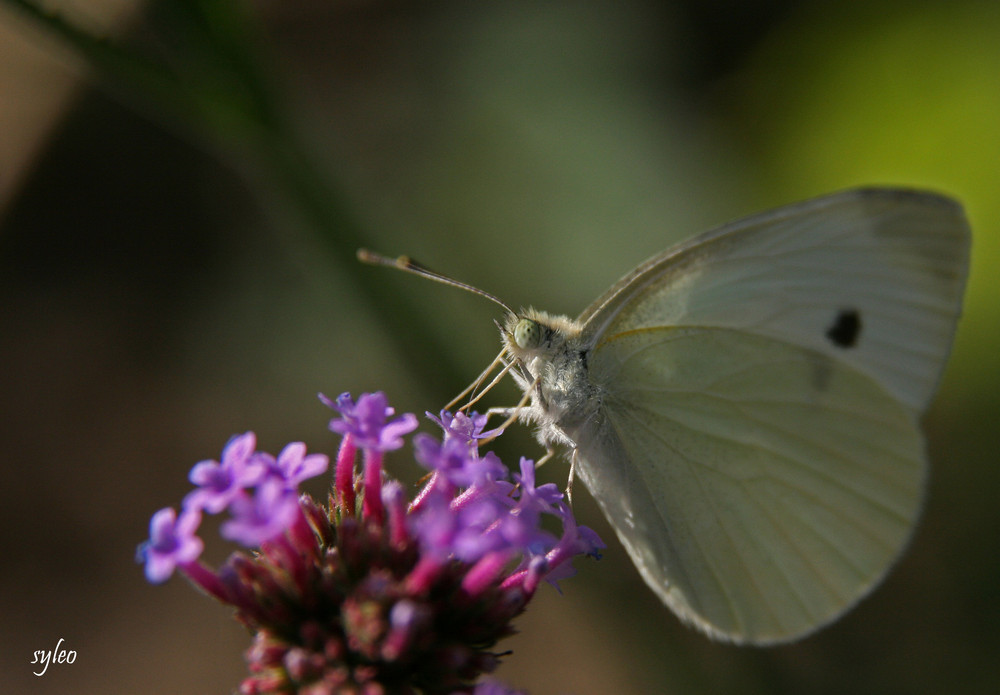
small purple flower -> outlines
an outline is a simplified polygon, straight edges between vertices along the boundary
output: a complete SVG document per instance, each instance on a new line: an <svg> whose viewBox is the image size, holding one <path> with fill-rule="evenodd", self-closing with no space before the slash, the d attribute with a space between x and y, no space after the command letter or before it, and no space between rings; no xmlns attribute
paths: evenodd
<svg viewBox="0 0 1000 695"><path fill-rule="evenodd" d="M414 455L417 461L430 471L437 471L443 476L442 480L446 481L453 486L460 486L472 476L467 470L473 459L468 445L456 439L447 439L443 442L428 434L421 433L414 436L413 441Z"/></svg>
<svg viewBox="0 0 1000 695"><path fill-rule="evenodd" d="M449 496L442 491L434 490L424 497L425 503L418 514L410 514L408 519L410 532L419 542L423 554L441 564L445 563L453 552L455 538L460 529L458 516L452 512L449 506Z"/></svg>
<svg viewBox="0 0 1000 695"><path fill-rule="evenodd" d="M342 393L334 402L321 395L321 400L327 405L340 413L342 418L330 420L329 427L332 431L353 437L358 448L385 451L397 449L403 445L402 436L416 429L418 422L415 415L408 413L394 420L387 419L396 413L394 409L388 406L386 397L381 391L369 394L362 394L355 403L348 393Z"/></svg>
<svg viewBox="0 0 1000 695"><path fill-rule="evenodd" d="M600 556L599 550L607 547L597 534L587 526L578 526L569 508L563 501L558 504L558 514L563 524L563 534L558 543L545 555L550 568L544 579L558 589L557 581L574 576L576 571L570 562L574 556L581 554L589 555L599 560Z"/></svg>
<svg viewBox="0 0 1000 695"><path fill-rule="evenodd" d="M312 454L306 455L306 445L301 442L294 442L285 446L276 459L269 462L269 471L284 481L289 488L296 488L302 482L326 472L329 465L329 458L324 454Z"/></svg>
<svg viewBox="0 0 1000 695"><path fill-rule="evenodd" d="M457 487L468 487L476 485L482 485L507 476L507 469L498 458L491 452L481 458L463 439L447 436L442 443L430 435L418 434L413 439L414 453L416 460L429 470L440 472L448 482Z"/></svg>
<svg viewBox="0 0 1000 695"><path fill-rule="evenodd" d="M184 510L179 517L173 508L164 508L155 513L150 522L150 539L140 546L136 560L145 563L145 573L148 580L153 583L162 583L171 576L176 566L194 562L200 555L203 549L203 542L195 534L200 524L201 514L196 510Z"/></svg>
<svg viewBox="0 0 1000 695"><path fill-rule="evenodd" d="M278 536L290 527L299 511L297 491L288 488L280 479L268 478L258 486L253 496L242 494L233 499L230 505L231 518L222 524L220 532L223 537L238 542L247 547L255 547Z"/></svg>
<svg viewBox="0 0 1000 695"><path fill-rule="evenodd" d="M446 410L442 410L439 417L427 412L426 416L440 426L444 432L446 438L456 438L474 446L481 439L486 439L498 436L503 430L499 428L484 432L483 428L487 425L488 415L474 412L467 414L461 411L453 414Z"/></svg>
<svg viewBox="0 0 1000 695"><path fill-rule="evenodd" d="M584 554L600 560L600 550L606 548L606 545L594 531L588 527L578 525L569 506L564 502L559 502L558 507L558 515L562 521L564 529L559 545L563 546L567 555Z"/></svg>
<svg viewBox="0 0 1000 695"><path fill-rule="evenodd" d="M563 494L554 483L548 483L535 487L535 474L536 470L535 463L530 459L521 456L520 463L521 474L513 474L519 490L518 507L523 510L530 510L543 513L555 513L554 505L563 499Z"/></svg>
<svg viewBox="0 0 1000 695"><path fill-rule="evenodd" d="M489 553L515 549L502 532L502 528L506 515L502 504L492 497L483 497L451 514L456 517L457 527L452 542L451 553L458 559L464 562L474 562Z"/></svg>
<svg viewBox="0 0 1000 695"><path fill-rule="evenodd" d="M511 512L503 517L498 525L498 531L510 546L516 548L527 557L535 555L543 555L556 544L557 540L554 536L541 528L538 514L516 506Z"/></svg>
<svg viewBox="0 0 1000 695"><path fill-rule="evenodd" d="M261 459L253 454L257 439L252 431L233 437L223 450L221 463L211 460L202 461L194 466L189 475L189 480L199 488L186 495L183 504L184 508L199 509L215 514L225 509L236 496L245 488L256 484L265 473L265 467Z"/></svg>
<svg viewBox="0 0 1000 695"><path fill-rule="evenodd" d="M443 560L452 556L464 562L476 562L486 554L499 552L542 553L556 544L556 539L538 526L537 516L522 515L510 510L512 502L506 495L482 494L473 497L466 493L453 499L443 490L431 492L419 509L410 514L410 530L419 541L424 555ZM464 499L462 504L456 506L455 501Z"/></svg>

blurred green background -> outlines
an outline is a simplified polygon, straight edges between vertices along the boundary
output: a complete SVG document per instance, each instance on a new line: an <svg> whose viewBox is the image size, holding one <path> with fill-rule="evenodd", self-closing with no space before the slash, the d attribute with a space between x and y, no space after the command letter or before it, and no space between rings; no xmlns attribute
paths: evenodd
<svg viewBox="0 0 1000 695"><path fill-rule="evenodd" d="M478 298L352 260L356 245L412 256L518 304L574 315L633 265L686 236L745 214L863 183L909 185L949 192L965 204L974 230L973 270L953 358L926 424L933 467L925 512L910 549L884 584L838 623L801 643L767 650L718 645L686 628L648 591L583 490L576 495L577 512L611 543L601 563L580 563L580 576L536 596L497 676L532 693L994 693L1000 678L1000 537L998 404L996 267L1000 256L1000 4L994 2L616 1L590 2L217 2L202 0L63 2L68 25L39 20L22 1L2 0L0 8L0 518L0 681L10 693L220 693L239 684L248 638L223 609L178 580L151 588L132 558L153 510L180 502L191 464L217 455L231 433L254 429L266 451L300 438L316 450L335 451L316 392L385 390L400 411L436 410L479 372L497 351L496 308ZM61 637L78 661L31 676L33 650L52 649ZM505 461L539 453L527 435L500 443ZM542 470L549 481L565 482L566 464L555 461ZM414 475L404 454L388 464L401 478ZM113 41L90 43L66 28L78 27ZM228 548L209 545L209 560L221 561Z"/></svg>

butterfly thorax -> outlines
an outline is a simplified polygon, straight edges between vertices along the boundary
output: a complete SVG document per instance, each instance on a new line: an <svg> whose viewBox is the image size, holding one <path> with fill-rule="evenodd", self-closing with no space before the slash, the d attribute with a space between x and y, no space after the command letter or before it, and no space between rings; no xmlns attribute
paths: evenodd
<svg viewBox="0 0 1000 695"><path fill-rule="evenodd" d="M593 417L600 403L587 376L587 357L588 346L584 345L579 324L564 316L554 316L531 309L519 315L510 315L502 333L504 342L516 365L511 373L524 391L531 389L531 401L520 412L521 419L537 426L537 436L542 445L562 444L575 447L575 442L566 432Z"/></svg>

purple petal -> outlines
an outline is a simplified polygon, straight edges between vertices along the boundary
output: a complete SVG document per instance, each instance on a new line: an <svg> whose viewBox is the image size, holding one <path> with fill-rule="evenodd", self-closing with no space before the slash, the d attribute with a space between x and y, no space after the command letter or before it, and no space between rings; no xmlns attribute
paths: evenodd
<svg viewBox="0 0 1000 695"><path fill-rule="evenodd" d="M446 438L457 438L471 445L476 445L476 440L497 436L502 430L498 428L487 432L483 431L488 419L487 415L474 412L467 414L461 411L453 414L446 410L441 410L439 418L428 412L426 416L440 426L444 432Z"/></svg>
<svg viewBox="0 0 1000 695"><path fill-rule="evenodd" d="M413 431L417 426L417 418L411 414L406 414L390 422L386 422L395 412L393 408L389 407L385 396L381 391L370 394L362 394L355 403L348 393L341 394L334 403L322 396L323 401L341 414L341 418L330 420L329 429L344 435L350 434L359 448L386 451L402 447L402 435Z"/></svg>
<svg viewBox="0 0 1000 695"><path fill-rule="evenodd" d="M539 516L521 513L517 510L504 518L500 526L500 531L507 542L512 546L517 548L526 555L534 555L543 554L557 543L555 536L541 529Z"/></svg>
<svg viewBox="0 0 1000 695"><path fill-rule="evenodd" d="M403 444L402 436L411 432L418 427L418 421L415 415L411 413L406 413L398 418L385 424L379 436L379 449L383 451L388 451L401 448Z"/></svg>
<svg viewBox="0 0 1000 695"><path fill-rule="evenodd" d="M466 483L465 469L470 459L470 451L467 446L456 440L446 440L442 443L432 436L421 433L413 438L414 455L417 461L430 471L438 471L448 479L453 485L462 486Z"/></svg>
<svg viewBox="0 0 1000 695"><path fill-rule="evenodd" d="M292 523L299 512L296 492L285 487L282 481L270 478L258 487L254 496L242 494L235 498L230 506L232 518L222 524L220 532L223 537L238 542L247 547L255 547L283 533Z"/></svg>
<svg viewBox="0 0 1000 695"><path fill-rule="evenodd" d="M185 496L183 503L184 508L199 509L214 514L224 510L243 488L256 485L266 472L266 468L259 455L254 453L256 438L254 432L248 432L242 435L234 436L224 448L220 462L209 460L200 462L193 467L189 474L189 480L199 488Z"/></svg>
<svg viewBox="0 0 1000 695"><path fill-rule="evenodd" d="M137 559L146 563L145 571L148 581L155 583L161 583L170 577L177 565L192 562L200 556L204 546L201 539L194 535L200 523L201 517L199 512L192 510L184 510L179 518L173 508L164 508L154 514L150 522L150 539L139 547Z"/></svg>
<svg viewBox="0 0 1000 695"><path fill-rule="evenodd" d="M548 483L535 488L535 465L532 460L522 457L520 461L521 475L514 474L514 478L519 485L520 493L518 506L524 509L530 509L536 512L555 513L555 506L563 497L562 493L554 483Z"/></svg>
<svg viewBox="0 0 1000 695"><path fill-rule="evenodd" d="M321 474L328 470L329 460L327 456L322 454L312 454L307 456L305 443L295 442L287 445L280 453L275 463L275 467L279 471L288 486L293 488L298 486L303 481Z"/></svg>
<svg viewBox="0 0 1000 695"><path fill-rule="evenodd" d="M430 435L418 434L413 439L415 459L429 470L438 471L446 477L449 482L458 487L467 487L478 484L482 485L506 476L508 470L492 452L481 458L477 457L475 451L465 442L457 438L446 438L442 443Z"/></svg>
<svg viewBox="0 0 1000 695"><path fill-rule="evenodd" d="M417 538L423 554L442 561L447 559L453 552L453 544L458 528L458 516L452 513L448 504L448 496L433 490L423 498L419 514L410 514L408 518L411 534Z"/></svg>

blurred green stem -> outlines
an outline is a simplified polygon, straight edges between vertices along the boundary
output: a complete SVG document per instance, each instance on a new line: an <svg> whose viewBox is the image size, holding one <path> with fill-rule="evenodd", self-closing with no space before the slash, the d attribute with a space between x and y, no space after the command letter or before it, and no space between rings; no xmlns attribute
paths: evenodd
<svg viewBox="0 0 1000 695"><path fill-rule="evenodd" d="M273 87L261 30L243 2L236 0L165 0L150 7L151 25L168 36L153 36L161 54L147 55L126 44L94 36L32 0L0 0L0 4L16 8L82 56L97 72L103 84L127 101L136 101L168 124L198 134L213 150L232 162L266 196L277 196L305 228L320 240L337 272L344 274L381 321L401 360L411 365L431 396L444 400L452 388L464 380L448 358L448 343L427 327L425 308L411 300L412 293L401 290L394 274L362 266L355 259L355 251L364 244L363 228L286 117Z"/></svg>

